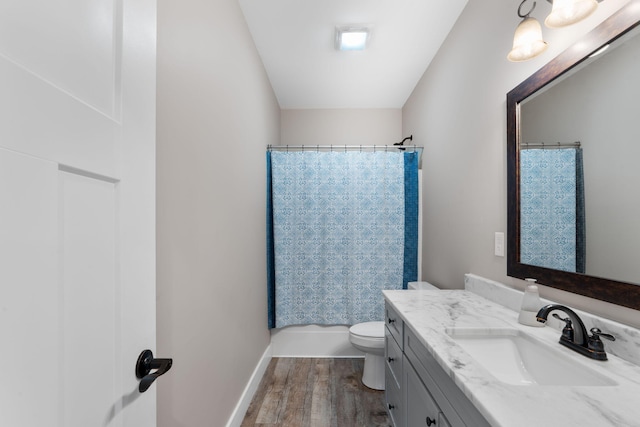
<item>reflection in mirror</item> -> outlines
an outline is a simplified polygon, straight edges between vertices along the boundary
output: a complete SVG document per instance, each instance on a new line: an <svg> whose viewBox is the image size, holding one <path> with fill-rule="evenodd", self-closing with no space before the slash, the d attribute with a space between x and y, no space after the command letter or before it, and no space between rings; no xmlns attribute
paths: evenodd
<svg viewBox="0 0 640 427"><path fill-rule="evenodd" d="M527 99L520 103L521 149L528 148L527 142L546 142L547 146L553 146L555 142L580 140L584 153L583 176L567 151L529 150L521 153L521 262L546 267L636 283L640 283L640 264L637 260L640 249L640 227L636 226L640 213L640 194L633 189L640 181L640 143L640 127L637 122L637 103L640 98L640 85L630 84L640 76L640 36L633 36L615 46L550 88ZM542 168L549 176L528 172L534 159L538 159L538 172ZM537 232L546 227L547 237L542 241L531 236L544 236ZM549 199L527 199L532 193ZM579 186L584 178L584 186L576 190L573 180ZM578 206L570 208L573 200ZM533 211L533 217L524 214ZM573 248L577 252L568 256Z"/></svg>
<svg viewBox="0 0 640 427"><path fill-rule="evenodd" d="M640 0L631 2L589 34L577 45L567 50L509 93L507 97L508 129L508 275L521 278L533 277L543 284L640 310L640 225L640 192L636 189L640 183L640 127L637 104L640 99L640 86L636 83L640 74L640 37L633 34L640 20ZM588 56L613 41L612 46L599 56Z"/></svg>
<svg viewBox="0 0 640 427"><path fill-rule="evenodd" d="M521 216L520 257L522 263L534 265L566 271L585 273L585 241L584 187L582 160L582 149L576 146L567 148L560 144L553 147L530 148L538 145L523 143L520 148L520 186L521 190L520 207Z"/></svg>

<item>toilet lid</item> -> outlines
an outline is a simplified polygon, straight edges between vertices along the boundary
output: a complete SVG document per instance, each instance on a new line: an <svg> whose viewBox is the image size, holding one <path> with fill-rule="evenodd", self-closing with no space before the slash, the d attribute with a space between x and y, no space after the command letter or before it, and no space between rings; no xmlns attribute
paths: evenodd
<svg viewBox="0 0 640 427"><path fill-rule="evenodd" d="M375 322L367 322L354 325L349 329L352 334L368 337L379 338L384 338L385 331L384 330L385 326L383 321L379 321Z"/></svg>

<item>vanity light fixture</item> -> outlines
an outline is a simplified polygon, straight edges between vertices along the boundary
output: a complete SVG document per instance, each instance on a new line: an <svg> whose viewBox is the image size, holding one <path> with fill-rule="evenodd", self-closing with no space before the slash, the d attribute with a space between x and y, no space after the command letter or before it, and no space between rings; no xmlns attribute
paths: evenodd
<svg viewBox="0 0 640 427"><path fill-rule="evenodd" d="M523 19L516 29L513 42L513 47L507 57L511 62L519 62L528 60L537 56L547 49L547 44L542 37L542 29L540 24L536 19L529 16L536 6L536 2L534 1L530 11L526 14L522 14L521 10L526 0L523 0L518 9L518 16Z"/></svg>
<svg viewBox="0 0 640 427"><path fill-rule="evenodd" d="M598 1L594 0L548 0L552 5L552 10L545 20L545 25L550 28L560 28L579 22L592 14L597 9Z"/></svg>
<svg viewBox="0 0 640 427"><path fill-rule="evenodd" d="M343 27L336 27L335 32L335 49L343 51L352 51L363 50L367 47L370 36L370 32L369 28L363 26L359 27L351 26L347 26Z"/></svg>
<svg viewBox="0 0 640 427"><path fill-rule="evenodd" d="M524 18L517 28L514 37L513 48L507 57L511 62L519 62L529 60L542 53L547 47L547 43L543 41L541 27L539 23L536 19L529 16L535 8L536 2L534 1L530 11L526 14L522 14L521 10L526 0L523 0L518 9L518 17ZM547 0L552 6L552 10L545 20L545 25L550 28L561 28L581 21L589 16L597 9L598 4L604 0Z"/></svg>

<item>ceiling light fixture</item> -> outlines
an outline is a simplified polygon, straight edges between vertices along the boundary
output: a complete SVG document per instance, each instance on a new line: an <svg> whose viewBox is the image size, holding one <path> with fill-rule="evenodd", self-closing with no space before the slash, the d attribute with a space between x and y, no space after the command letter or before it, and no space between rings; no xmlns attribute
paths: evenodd
<svg viewBox="0 0 640 427"><path fill-rule="evenodd" d="M370 32L369 28L363 26L359 27L349 26L344 27L336 27L335 34L335 49L345 51L363 50L367 47L370 36Z"/></svg>

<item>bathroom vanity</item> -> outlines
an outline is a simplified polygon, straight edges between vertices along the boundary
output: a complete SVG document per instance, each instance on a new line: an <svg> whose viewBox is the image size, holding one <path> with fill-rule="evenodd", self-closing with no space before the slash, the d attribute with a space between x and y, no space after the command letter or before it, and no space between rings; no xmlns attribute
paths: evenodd
<svg viewBox="0 0 640 427"><path fill-rule="evenodd" d="M416 334L391 305L387 303L385 309L385 323L386 395L388 411L394 427L406 426L410 427L423 425L444 427L465 425L477 427L490 426L435 360L418 338Z"/></svg>
<svg viewBox="0 0 640 427"><path fill-rule="evenodd" d="M638 404L640 393L640 366L611 354L608 361L591 360L558 344L561 332L551 327L534 328L517 323L517 312L467 290L433 291L384 291L386 306L386 403L394 427L438 426L492 426L499 427L552 425L611 426L627 426L640 425L640 408ZM509 367L522 364L531 371L523 373ZM522 356L523 360L511 360Z"/></svg>

